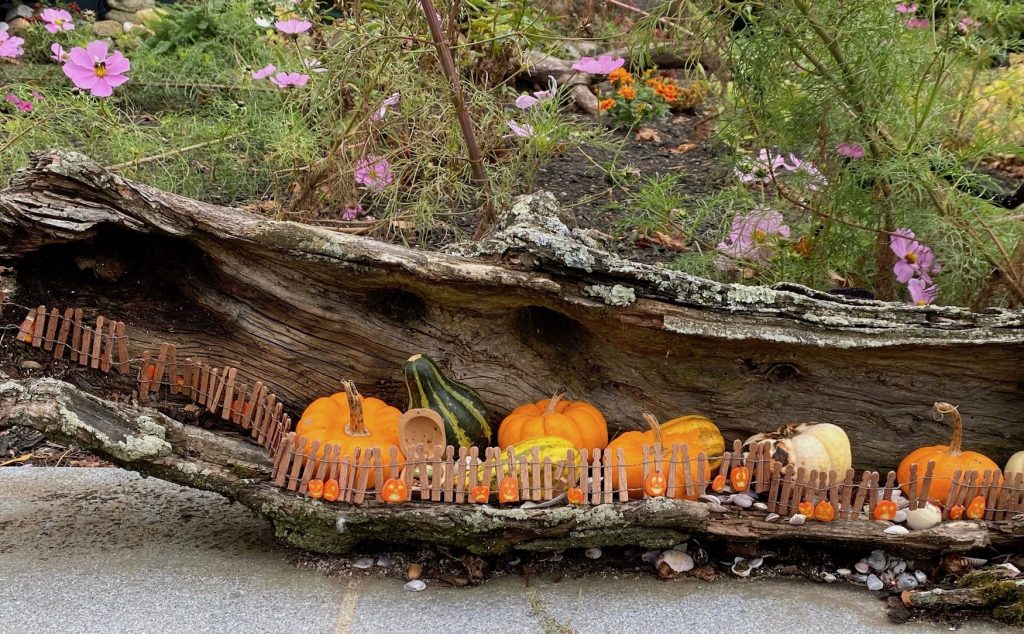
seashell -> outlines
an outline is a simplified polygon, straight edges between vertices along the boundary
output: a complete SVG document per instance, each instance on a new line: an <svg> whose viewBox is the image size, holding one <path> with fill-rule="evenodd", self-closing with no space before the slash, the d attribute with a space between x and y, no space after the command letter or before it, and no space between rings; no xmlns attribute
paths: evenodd
<svg viewBox="0 0 1024 634"><path fill-rule="evenodd" d="M590 559L598 559L602 556L602 552L600 548L596 547L590 547L585 550L585 556Z"/></svg>
<svg viewBox="0 0 1024 634"><path fill-rule="evenodd" d="M927 576L924 572L920 570L915 570L914 575L919 584L920 585L924 585L928 580Z"/></svg>
<svg viewBox="0 0 1024 634"><path fill-rule="evenodd" d="M749 564L751 569L755 569L759 568L763 565L764 561L764 557L757 557L749 560Z"/></svg>
<svg viewBox="0 0 1024 634"><path fill-rule="evenodd" d="M942 516L941 510L936 506L930 503L922 507L907 512L907 526L913 530L925 530L933 527L937 525L941 522Z"/></svg>
<svg viewBox="0 0 1024 634"><path fill-rule="evenodd" d="M688 543L686 542L682 542L671 547L675 550L682 552L687 552L688 550Z"/></svg>
<svg viewBox="0 0 1024 634"><path fill-rule="evenodd" d="M727 509L723 506L719 504L715 504L710 506L710 512L721 513L726 513Z"/></svg>
<svg viewBox="0 0 1024 634"><path fill-rule="evenodd" d="M658 558L660 554L660 550L652 550L644 553L641 558L644 562L650 563L654 563Z"/></svg>
<svg viewBox="0 0 1024 634"><path fill-rule="evenodd" d="M385 555L381 555L377 557L375 564L379 567L387 567L391 565L391 560L389 556Z"/></svg>
<svg viewBox="0 0 1024 634"><path fill-rule="evenodd" d="M995 568L1001 568L1006 569L1010 574L1007 576L1011 577L1015 577L1020 574L1020 570L1014 565L1007 562L996 565Z"/></svg>
<svg viewBox="0 0 1024 634"><path fill-rule="evenodd" d="M896 583L897 588L904 591L911 590L917 587L919 583L915 575L906 573L898 576Z"/></svg>
<svg viewBox="0 0 1024 634"><path fill-rule="evenodd" d="M845 568L841 568L836 570L836 574L842 577L846 577L850 576L853 572L849 569Z"/></svg>
<svg viewBox="0 0 1024 634"><path fill-rule="evenodd" d="M876 591L881 590L884 586L884 584L880 578L873 574L867 577L866 583L869 590Z"/></svg>
<svg viewBox="0 0 1024 634"><path fill-rule="evenodd" d="M903 509L899 509L895 514L893 521L899 524L906 522L908 516L908 512Z"/></svg>
<svg viewBox="0 0 1024 634"><path fill-rule="evenodd" d="M964 557L964 559L976 567L985 566L988 562L988 560L983 558L969 557Z"/></svg>
<svg viewBox="0 0 1024 634"><path fill-rule="evenodd" d="M535 502L531 501L526 501L521 504L520 508L525 510L526 509L531 509L536 507L540 505L539 504Z"/></svg>
<svg viewBox="0 0 1024 634"><path fill-rule="evenodd" d="M416 579L406 583L404 586L404 590L412 592L418 592L423 590L426 588L426 584L423 580Z"/></svg>
<svg viewBox="0 0 1024 634"><path fill-rule="evenodd" d="M884 531L886 534L895 536L900 535L905 535L909 533L909 530L903 526L894 525L885 529Z"/></svg>
<svg viewBox="0 0 1024 634"><path fill-rule="evenodd" d="M718 505L721 501L717 496L706 494L701 494L698 499L713 505Z"/></svg>
<svg viewBox="0 0 1024 634"><path fill-rule="evenodd" d="M900 497L893 500L897 502L898 509L907 509L909 506L909 499L902 497Z"/></svg>
<svg viewBox="0 0 1024 634"><path fill-rule="evenodd" d="M769 513L764 519L765 522L772 522L780 518L780 515L776 513Z"/></svg>
<svg viewBox="0 0 1024 634"><path fill-rule="evenodd" d="M737 557L735 563L733 563L730 569L732 573L740 577L748 577L751 573L753 569L748 562L742 558Z"/></svg>
<svg viewBox="0 0 1024 634"><path fill-rule="evenodd" d="M738 506L741 508L749 508L753 505L754 501L752 497L744 493L740 493L732 496L731 501L734 505Z"/></svg>
<svg viewBox="0 0 1024 634"><path fill-rule="evenodd" d="M833 583L837 580L837 576L833 574L825 572L826 573L822 573L822 579L827 583Z"/></svg>
<svg viewBox="0 0 1024 634"><path fill-rule="evenodd" d="M666 550L660 554L655 563L659 576L666 578L670 578L682 573L693 569L695 564L693 559L689 554L674 550Z"/></svg>
<svg viewBox="0 0 1024 634"><path fill-rule="evenodd" d="M886 569L888 563L888 559L883 551L879 550L873 550L866 560L872 569L876 571L881 571Z"/></svg>
<svg viewBox="0 0 1024 634"><path fill-rule="evenodd" d="M353 567L357 569L364 570L371 568L375 564L375 559L367 557L365 558L361 558L357 560L353 563Z"/></svg>
<svg viewBox="0 0 1024 634"><path fill-rule="evenodd" d="M856 569L858 573L865 574L869 573L871 569L870 565L868 564L867 560L861 560L855 565L855 569Z"/></svg>
<svg viewBox="0 0 1024 634"><path fill-rule="evenodd" d="M768 505L762 502L753 502L753 508L757 509L758 510L766 511L768 509Z"/></svg>
<svg viewBox="0 0 1024 634"><path fill-rule="evenodd" d="M806 516L798 513L793 515L793 516L789 518L789 524L797 526L804 525L806 521Z"/></svg>
<svg viewBox="0 0 1024 634"><path fill-rule="evenodd" d="M522 559L518 557L514 557L514 558L507 561L506 563L510 566L515 566L520 564Z"/></svg>

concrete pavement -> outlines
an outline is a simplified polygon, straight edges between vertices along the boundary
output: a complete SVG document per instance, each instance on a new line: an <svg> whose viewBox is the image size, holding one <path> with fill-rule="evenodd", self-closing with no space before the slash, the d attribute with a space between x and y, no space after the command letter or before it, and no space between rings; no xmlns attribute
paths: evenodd
<svg viewBox="0 0 1024 634"><path fill-rule="evenodd" d="M644 575L622 574L549 582L534 580L528 589L520 577L498 577L476 588L456 589L428 581L428 589L419 593L404 592L402 580L382 576L379 569L334 577L294 565L294 553L276 544L270 526L220 497L114 469L0 468L0 632L101 632L105 633L184 632L463 632L643 632L661 629L712 632L896 632L903 633L948 632L948 626L915 623L896 627L886 620L882 604L862 588L781 580L756 580L707 583L685 580L665 583ZM994 632L992 624L976 623L960 629L966 632Z"/></svg>

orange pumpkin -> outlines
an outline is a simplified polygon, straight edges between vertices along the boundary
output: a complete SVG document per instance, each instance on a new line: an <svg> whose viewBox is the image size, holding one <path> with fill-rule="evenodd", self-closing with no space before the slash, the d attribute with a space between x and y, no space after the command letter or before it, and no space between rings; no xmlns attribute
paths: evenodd
<svg viewBox="0 0 1024 634"><path fill-rule="evenodd" d="M714 479L711 485L711 488L714 493L720 493L725 490L726 483L726 479L724 474L718 474Z"/></svg>
<svg viewBox="0 0 1024 634"><path fill-rule="evenodd" d="M400 503L409 500L409 488L404 480L396 478L391 478L384 481L380 491L380 498L389 503Z"/></svg>
<svg viewBox="0 0 1024 634"><path fill-rule="evenodd" d="M810 518L814 518L814 513L815 507L814 503L809 501L803 501L798 504L798 512L806 517Z"/></svg>
<svg viewBox="0 0 1024 634"><path fill-rule="evenodd" d="M474 503L487 503L489 500L491 492L489 485L484 484L473 486L470 490L470 501Z"/></svg>
<svg viewBox="0 0 1024 634"><path fill-rule="evenodd" d="M655 471L649 474L645 483L644 489L646 494L650 497L657 497L664 496L666 492L668 482L666 476Z"/></svg>
<svg viewBox="0 0 1024 634"><path fill-rule="evenodd" d="M570 441L576 449L602 450L608 446L608 428L604 417L599 410L586 402L564 400L565 390L559 390L552 398L522 405L513 410L502 422L498 431L498 443L502 450L521 441L540 436L556 436Z"/></svg>
<svg viewBox="0 0 1024 634"><path fill-rule="evenodd" d="M958 469L965 473L973 470L980 474L987 470L998 471L998 466L992 460L982 454L961 450L962 436L962 419L956 407L947 403L940 402L934 404L934 409L940 417L946 414L952 416L953 432L950 446L941 445L919 448L910 453L899 465L897 475L904 493L909 496L910 464L917 464L918 477L923 477L929 461L934 461L935 465L928 497L945 501L949 492L954 474Z"/></svg>
<svg viewBox="0 0 1024 634"><path fill-rule="evenodd" d="M986 500L984 496L979 495L974 497L964 512L964 516L968 519L973 520L980 519L985 515Z"/></svg>
<svg viewBox="0 0 1024 634"><path fill-rule="evenodd" d="M875 520L890 521L894 520L898 509L898 504L892 500L882 500L877 503L873 512L873 517Z"/></svg>
<svg viewBox="0 0 1024 634"><path fill-rule="evenodd" d="M506 476L500 481L498 493L500 503L514 503L519 501L519 483L516 477L512 476Z"/></svg>
<svg viewBox="0 0 1024 634"><path fill-rule="evenodd" d="M668 474L671 457L671 446L677 444L687 444L690 460L690 477L694 485L694 495L686 495L684 474L682 468L677 468L675 474L676 498L694 500L703 493L695 484L701 480L696 454L704 448L700 445L694 443L699 441L689 430L674 434L664 434L662 428L652 414L644 411L643 416L650 427L647 432L631 431L622 434L610 442L608 446L612 468L614 489L618 490L618 450L622 448L626 465L626 475L630 498L637 499L643 496L645 481L643 470L643 445L652 446L660 442L664 448L661 473ZM711 468L710 463L706 460L703 478L706 482L710 478Z"/></svg>
<svg viewBox="0 0 1024 634"><path fill-rule="evenodd" d="M949 510L948 516L950 520L961 520L963 517L965 509L962 505L953 505Z"/></svg>
<svg viewBox="0 0 1024 634"><path fill-rule="evenodd" d="M340 485L337 479L330 479L325 482L322 497L325 501L335 502L340 498Z"/></svg>
<svg viewBox="0 0 1024 634"><path fill-rule="evenodd" d="M319 499L323 497L324 489L324 484L323 480L317 479L311 479L307 485L307 494L310 498Z"/></svg>
<svg viewBox="0 0 1024 634"><path fill-rule="evenodd" d="M318 399L307 407L296 426L296 439L307 438L306 455L311 451L311 442L315 440L321 442L315 458L322 458L327 444L336 444L341 446L340 460L346 456L353 461L356 448L360 448L364 453L374 448L380 449L382 459L389 460L391 447L398 448L398 422L402 412L375 398L365 398L360 395L351 381L343 381L345 392ZM399 449L397 456L398 468L404 466L405 458ZM367 486L373 487L377 484L371 469Z"/></svg>
<svg viewBox="0 0 1024 634"><path fill-rule="evenodd" d="M814 512L813 516L815 520L822 522L832 522L835 518L835 509L831 502L824 500L820 500L814 508Z"/></svg>
<svg viewBox="0 0 1024 634"><path fill-rule="evenodd" d="M583 492L580 487L572 487L567 490L567 500L570 504L577 505L583 504L585 500Z"/></svg>
<svg viewBox="0 0 1024 634"><path fill-rule="evenodd" d="M750 479L750 469L745 466L739 466L733 468L730 473L730 482L734 492L742 492L747 490Z"/></svg>

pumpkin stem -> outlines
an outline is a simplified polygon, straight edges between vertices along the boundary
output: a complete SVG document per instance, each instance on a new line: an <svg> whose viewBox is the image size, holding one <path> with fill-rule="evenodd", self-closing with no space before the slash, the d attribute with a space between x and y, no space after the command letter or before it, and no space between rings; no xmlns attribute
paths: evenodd
<svg viewBox="0 0 1024 634"><path fill-rule="evenodd" d="M555 412L558 404L563 399L567 392L567 388L562 387L550 398L544 413L545 414L550 414Z"/></svg>
<svg viewBox="0 0 1024 634"><path fill-rule="evenodd" d="M935 411L938 416L938 420L942 420L945 414L950 414L953 426L953 432L949 448L949 454L956 455L961 453L962 439L962 420L958 410L958 406L943 402L935 402L934 407Z"/></svg>
<svg viewBox="0 0 1024 634"><path fill-rule="evenodd" d="M342 383L348 398L350 413L349 421L345 428L345 432L350 436L368 436L369 432L366 430L361 401L360 396L353 382L345 379Z"/></svg>
<svg viewBox="0 0 1024 634"><path fill-rule="evenodd" d="M650 426L654 436L654 442L657 444L663 444L663 435L659 423L652 413L643 410L642 415L645 420Z"/></svg>

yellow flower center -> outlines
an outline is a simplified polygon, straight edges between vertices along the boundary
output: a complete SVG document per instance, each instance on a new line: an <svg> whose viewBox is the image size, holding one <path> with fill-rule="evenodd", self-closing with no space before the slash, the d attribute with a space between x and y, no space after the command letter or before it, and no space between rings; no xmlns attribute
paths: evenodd
<svg viewBox="0 0 1024 634"><path fill-rule="evenodd" d="M54 24L58 26L60 26L63 24L63 20L61 18L57 18L54 20Z"/></svg>
<svg viewBox="0 0 1024 634"><path fill-rule="evenodd" d="M760 229L755 229L753 232L753 240L757 243L761 243L765 241L767 237L767 233Z"/></svg>
<svg viewBox="0 0 1024 634"><path fill-rule="evenodd" d="M927 303L925 300L918 300L916 303L916 305L920 306L924 306L928 304Z"/></svg>
<svg viewBox="0 0 1024 634"><path fill-rule="evenodd" d="M94 71L96 76L101 78L106 76L108 73L104 61L99 61L94 64Z"/></svg>
<svg viewBox="0 0 1024 634"><path fill-rule="evenodd" d="M917 263L918 258L915 252L910 252L905 255L905 259L908 263L913 264Z"/></svg>

